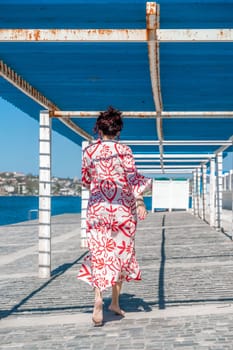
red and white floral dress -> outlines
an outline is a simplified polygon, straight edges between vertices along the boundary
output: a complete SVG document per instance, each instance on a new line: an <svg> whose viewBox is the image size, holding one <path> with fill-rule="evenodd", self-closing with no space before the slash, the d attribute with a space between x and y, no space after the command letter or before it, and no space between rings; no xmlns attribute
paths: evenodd
<svg viewBox="0 0 233 350"><path fill-rule="evenodd" d="M141 273L135 255L135 235L137 223L136 204L135 198L142 193L147 188L151 186L151 179L145 177L137 172L134 161L131 149L127 146L111 140L107 141L99 140L86 148L83 153L82 172L82 184L90 189L90 195L87 210L87 221L86 219L89 253L85 258L77 278L89 283L93 287L97 287L102 291L120 281L141 280Z"/></svg>

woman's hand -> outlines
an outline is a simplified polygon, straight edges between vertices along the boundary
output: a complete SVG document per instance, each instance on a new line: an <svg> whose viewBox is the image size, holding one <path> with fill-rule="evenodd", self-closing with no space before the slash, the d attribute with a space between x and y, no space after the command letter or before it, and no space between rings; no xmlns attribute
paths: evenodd
<svg viewBox="0 0 233 350"><path fill-rule="evenodd" d="M144 197L138 197L140 198L136 198L136 203L137 215L139 219L140 220L144 220L146 217L148 213L146 209L145 204L143 198Z"/></svg>

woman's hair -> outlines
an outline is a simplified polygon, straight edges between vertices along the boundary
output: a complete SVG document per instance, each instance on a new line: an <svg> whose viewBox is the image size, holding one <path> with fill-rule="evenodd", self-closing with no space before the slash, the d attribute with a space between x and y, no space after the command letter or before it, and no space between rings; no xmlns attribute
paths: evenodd
<svg viewBox="0 0 233 350"><path fill-rule="evenodd" d="M107 110L103 112L100 112L99 116L98 117L94 128L94 132L97 133L101 130L104 135L112 136L115 136L122 130L123 126L122 114L119 110L115 109L111 106L109 106Z"/></svg>

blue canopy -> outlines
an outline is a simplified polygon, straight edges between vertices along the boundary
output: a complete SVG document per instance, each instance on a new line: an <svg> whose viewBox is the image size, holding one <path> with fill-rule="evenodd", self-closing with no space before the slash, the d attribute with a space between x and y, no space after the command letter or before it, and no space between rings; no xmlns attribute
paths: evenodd
<svg viewBox="0 0 233 350"><path fill-rule="evenodd" d="M123 111L155 111L156 107L153 99L147 42L80 42L0 41L0 60L53 103L62 111L97 111L104 110L110 105ZM163 111L172 112L181 111L186 112L233 111L232 93L233 89L233 42L207 42L161 42L159 53L160 82ZM140 0L18 0L0 0L0 29L146 29L146 0ZM221 145L211 141L230 140L233 134L233 120L231 115L217 118L190 115L186 118L163 115L162 126L163 141L175 141L170 146L164 142L163 154L168 156L174 154L212 154L218 150ZM160 0L160 29L233 29L233 0ZM129 118L124 119L124 129L121 136L121 140L161 141L156 124L156 118ZM38 120L42 106L16 87L0 73L0 95L30 116ZM82 136L73 131L56 118L53 118L53 129L80 145L83 140ZM157 155L161 152L158 141L156 144L131 145L134 153ZM95 118L80 117L70 119L92 137ZM179 145L174 143L179 140L190 141L190 144ZM210 141L203 146L200 141Z"/></svg>

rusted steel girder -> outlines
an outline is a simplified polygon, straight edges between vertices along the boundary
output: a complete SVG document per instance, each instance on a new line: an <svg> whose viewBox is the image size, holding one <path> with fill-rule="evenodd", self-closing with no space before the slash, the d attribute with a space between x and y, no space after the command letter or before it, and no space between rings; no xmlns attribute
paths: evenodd
<svg viewBox="0 0 233 350"><path fill-rule="evenodd" d="M214 156L214 154L185 154L166 154L165 152L164 157L165 161L169 160L173 160L178 159L178 161L182 161L181 159L185 160L186 158L191 159L202 158L202 160L207 158L207 159ZM146 159L156 160L157 159L160 157L159 154L135 154L134 157L136 160L141 158Z"/></svg>
<svg viewBox="0 0 233 350"><path fill-rule="evenodd" d="M224 151L231 146L233 147L233 134L228 140L229 144L224 146L224 144L218 149L213 153L217 154L220 153Z"/></svg>
<svg viewBox="0 0 233 350"><path fill-rule="evenodd" d="M156 40L158 42L233 42L233 28L223 29L160 29L158 28L155 30L156 34L156 39L152 37L148 37L148 29L0 29L0 42L144 42ZM153 5L159 6L153 2L147 2L150 11L149 15L153 15Z"/></svg>
<svg viewBox="0 0 233 350"><path fill-rule="evenodd" d="M105 42L147 42L147 33L145 29L0 29L0 41L23 42L80 42Z"/></svg>
<svg viewBox="0 0 233 350"><path fill-rule="evenodd" d="M174 119L181 118L200 118L198 119L209 118L211 119L216 118L233 118L233 111L174 111L165 112L167 111L162 111L161 114L162 118L176 118ZM67 111L55 110L51 112L51 117L58 118L58 117L69 118L93 118L99 115L100 111ZM122 111L123 118L138 118L153 119L157 117L157 111Z"/></svg>
<svg viewBox="0 0 233 350"><path fill-rule="evenodd" d="M53 112L56 110L59 110L59 107L49 100L42 94L18 74L14 70L1 60L0 61L0 75L11 84L21 91L30 98L45 108ZM92 140L92 137L85 131L76 125L73 121L65 119L60 116L59 120L73 131L81 136L85 139Z"/></svg>
<svg viewBox="0 0 233 350"><path fill-rule="evenodd" d="M192 174L193 170L191 169L182 169L170 170L164 169L164 174L173 174L177 175L178 174ZM161 174L161 170L155 169L140 169L142 170L139 170L145 174Z"/></svg>
<svg viewBox="0 0 233 350"><path fill-rule="evenodd" d="M232 27L227 29L165 29L157 30L157 40L160 42L233 42L233 31Z"/></svg>
<svg viewBox="0 0 233 350"><path fill-rule="evenodd" d="M197 167L199 165L165 165L164 163L164 169L166 166L166 169L193 169ZM160 169L160 165L137 165L138 170L139 169L143 168L144 169Z"/></svg>
<svg viewBox="0 0 233 350"><path fill-rule="evenodd" d="M54 110L58 109L58 107L44 96L36 89L25 80L10 67L5 63L1 60L0 61L0 75L6 80L13 85L18 89L35 101L45 108L50 110Z"/></svg>
<svg viewBox="0 0 233 350"><path fill-rule="evenodd" d="M146 19L148 38L148 46L149 64L151 81L153 97L157 116L156 119L156 125L157 133L159 141L160 159L161 169L163 172L163 138L162 119L162 115L161 115L163 107L161 93L160 74L159 51L159 43L157 40L156 31L159 26L159 16L160 14L159 9L159 5L153 2L148 2L146 8Z"/></svg>
<svg viewBox="0 0 233 350"><path fill-rule="evenodd" d="M197 163L198 166L200 162L203 162L203 159L199 158L188 159L184 159L180 158L182 159L164 159L164 161L166 164L169 163ZM142 159L136 158L135 161L137 164L140 163L158 163L161 161L157 158L158 159L148 159L140 158Z"/></svg>

